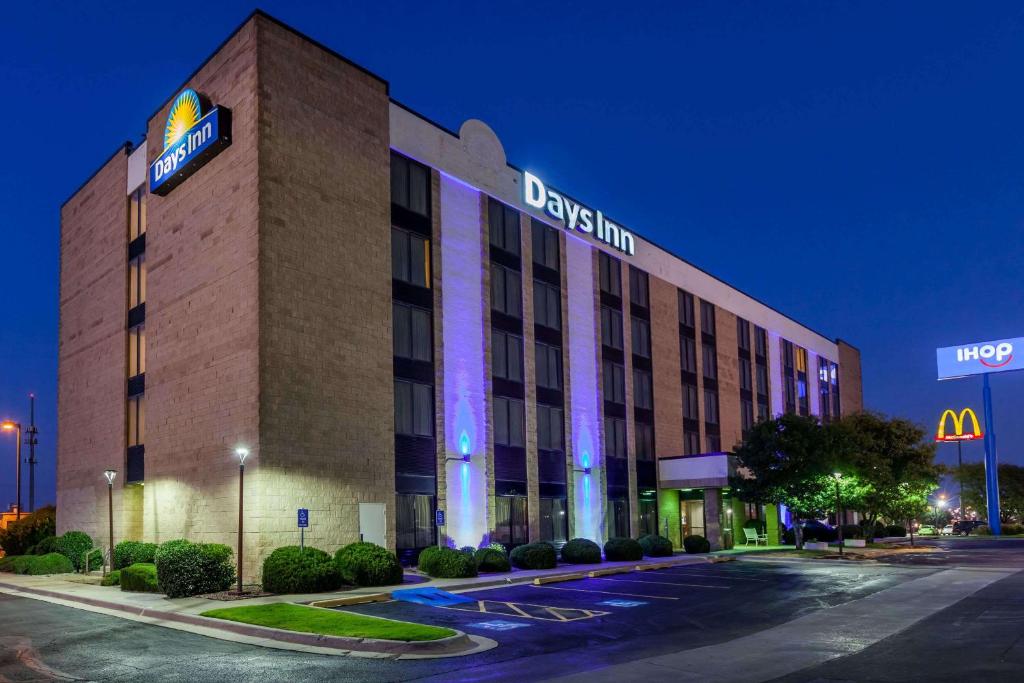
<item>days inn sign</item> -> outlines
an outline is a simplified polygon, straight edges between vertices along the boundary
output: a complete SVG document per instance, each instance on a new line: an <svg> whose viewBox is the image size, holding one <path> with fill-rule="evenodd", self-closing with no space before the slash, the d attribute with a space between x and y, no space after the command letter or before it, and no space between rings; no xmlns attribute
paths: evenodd
<svg viewBox="0 0 1024 683"><path fill-rule="evenodd" d="M165 128L163 151L150 166L149 182L150 192L164 197L231 143L231 111L224 107L210 107L204 98L192 89L184 89L172 103Z"/></svg>

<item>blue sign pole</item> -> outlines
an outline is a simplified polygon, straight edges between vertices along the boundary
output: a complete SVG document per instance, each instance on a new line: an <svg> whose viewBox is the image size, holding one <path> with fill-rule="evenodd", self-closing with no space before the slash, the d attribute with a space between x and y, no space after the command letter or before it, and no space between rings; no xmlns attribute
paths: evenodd
<svg viewBox="0 0 1024 683"><path fill-rule="evenodd" d="M985 457L986 501L988 524L994 535L1001 535L1000 511L997 454L989 374L983 374L983 400L985 427L984 439Z"/></svg>

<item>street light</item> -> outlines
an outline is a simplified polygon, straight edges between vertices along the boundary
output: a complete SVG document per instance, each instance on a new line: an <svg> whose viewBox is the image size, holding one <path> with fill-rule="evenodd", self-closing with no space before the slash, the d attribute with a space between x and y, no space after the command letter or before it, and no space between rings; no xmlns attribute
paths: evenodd
<svg viewBox="0 0 1024 683"><path fill-rule="evenodd" d="M938 509L944 509L948 503L946 499L945 494L940 494L935 506L935 522L937 527L940 523L938 513Z"/></svg>
<svg viewBox="0 0 1024 683"><path fill-rule="evenodd" d="M838 472L834 472L832 475L835 481L836 501L836 517L838 532L839 555L843 556L844 541L843 534L843 526L841 518L841 506L840 485L840 481L842 478L842 474Z"/></svg>
<svg viewBox="0 0 1024 683"><path fill-rule="evenodd" d="M239 463L239 501L238 524L237 559L237 580L238 586L237 591L240 596L243 592L243 517L244 489L243 485L244 479L244 463L249 454L249 450L243 447L239 447L234 450Z"/></svg>
<svg viewBox="0 0 1024 683"><path fill-rule="evenodd" d="M10 420L4 420L0 425L0 430L7 432L16 431L17 440L16 447L16 478L17 482L16 487L16 520L20 520L22 510L21 499L21 453L22 431L21 424Z"/></svg>
<svg viewBox="0 0 1024 683"><path fill-rule="evenodd" d="M108 483L108 521L109 525L108 529L109 535L109 566L111 571L113 570L114 556L113 516L112 505L112 485L117 473L116 470L110 469L104 471L104 475Z"/></svg>

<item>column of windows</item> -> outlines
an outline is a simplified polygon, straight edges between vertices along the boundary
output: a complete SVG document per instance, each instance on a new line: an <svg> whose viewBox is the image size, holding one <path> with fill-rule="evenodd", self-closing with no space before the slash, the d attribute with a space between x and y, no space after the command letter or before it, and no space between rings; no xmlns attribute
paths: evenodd
<svg viewBox="0 0 1024 683"><path fill-rule="evenodd" d="M145 379L146 361L146 286L147 275L145 254L147 219L146 201L148 196L144 184L129 195L128 230L127 341L126 424L127 441L126 466L126 483L139 483L145 480L145 465L144 452L146 425Z"/></svg>
<svg viewBox="0 0 1024 683"><path fill-rule="evenodd" d="M623 338L623 313L621 261L604 252L599 252L599 281L604 431L603 445L607 492L607 529L609 536L629 536L629 524L628 475L626 414L625 361Z"/></svg>

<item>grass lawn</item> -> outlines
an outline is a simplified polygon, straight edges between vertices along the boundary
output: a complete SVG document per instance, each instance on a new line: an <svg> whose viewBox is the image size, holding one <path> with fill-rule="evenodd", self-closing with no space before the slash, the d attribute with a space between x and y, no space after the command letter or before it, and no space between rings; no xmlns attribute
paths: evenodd
<svg viewBox="0 0 1024 683"><path fill-rule="evenodd" d="M292 631L325 635L405 641L429 641L456 635L451 629L420 624L394 621L346 612L309 607L290 603L274 603L270 604L222 608L203 612L202 616Z"/></svg>

